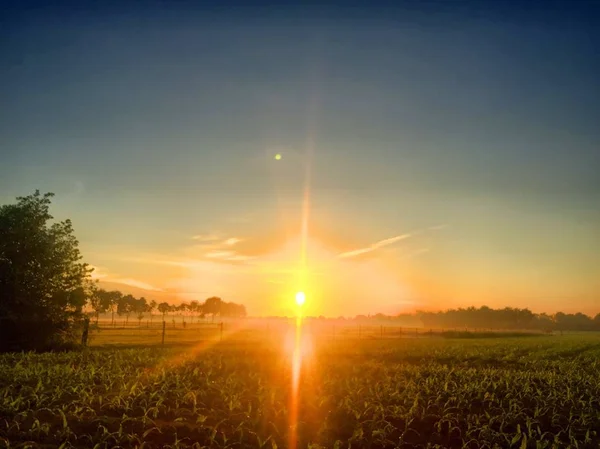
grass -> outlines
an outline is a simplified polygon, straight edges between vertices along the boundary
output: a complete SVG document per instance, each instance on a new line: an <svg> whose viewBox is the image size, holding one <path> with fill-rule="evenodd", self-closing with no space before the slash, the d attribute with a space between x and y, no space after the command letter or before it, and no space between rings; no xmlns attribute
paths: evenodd
<svg viewBox="0 0 600 449"><path fill-rule="evenodd" d="M98 335L92 348L81 352L46 354L0 354L0 447L121 447L168 448L183 447L240 448L244 447L353 448L600 448L600 334L497 338L455 338L319 340L303 358L297 405L297 420L294 413L292 354L286 349L286 339L275 334L263 339L256 330L225 336L221 343L214 333L193 344L182 332L180 340L172 338L170 347L146 346L132 337L122 348L103 344Z"/></svg>

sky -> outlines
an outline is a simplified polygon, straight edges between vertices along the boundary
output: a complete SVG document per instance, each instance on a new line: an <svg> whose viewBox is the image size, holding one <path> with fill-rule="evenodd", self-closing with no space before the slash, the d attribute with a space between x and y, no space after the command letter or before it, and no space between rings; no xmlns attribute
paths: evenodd
<svg viewBox="0 0 600 449"><path fill-rule="evenodd" d="M305 314L329 316L408 312L470 306L527 307L537 312L600 312L600 8L592 2L390 2L320 6L244 2L209 6L202 2L65 2L59 7L42 1L8 3L0 21L0 205L37 190L56 193L51 211L57 219L71 218L85 261L93 265L99 282L124 290L136 288L150 298L188 301L213 296L245 304L252 315L292 314L294 292L306 291Z"/></svg>

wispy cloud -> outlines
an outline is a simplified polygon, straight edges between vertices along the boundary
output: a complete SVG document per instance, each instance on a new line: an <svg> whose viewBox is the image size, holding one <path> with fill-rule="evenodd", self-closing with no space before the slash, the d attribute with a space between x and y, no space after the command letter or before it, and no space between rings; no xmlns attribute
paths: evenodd
<svg viewBox="0 0 600 449"><path fill-rule="evenodd" d="M134 287L140 288L145 290L159 292L163 291L163 290L145 282L134 279L128 278L111 278L110 281L111 282L127 285Z"/></svg>
<svg viewBox="0 0 600 449"><path fill-rule="evenodd" d="M231 251L226 251L219 250L215 251L210 251L205 254L205 257L210 258L214 258L218 259L231 257L235 255L235 252Z"/></svg>
<svg viewBox="0 0 600 449"><path fill-rule="evenodd" d="M232 246L242 241L243 240L235 237L233 237L225 240L223 243L228 246Z"/></svg>
<svg viewBox="0 0 600 449"><path fill-rule="evenodd" d="M91 278L95 280L96 279L101 279L105 278L109 275L108 274L103 268L92 265L88 265L90 266L88 267L93 269L93 271L91 274Z"/></svg>
<svg viewBox="0 0 600 449"><path fill-rule="evenodd" d="M450 224L439 224L441 225L437 225L429 227L428 230L430 230L435 231L444 229L450 226L448 225Z"/></svg>
<svg viewBox="0 0 600 449"><path fill-rule="evenodd" d="M205 254L205 257L215 261L224 262L245 262L250 260L255 259L255 257L242 254L238 253L234 251L226 250L214 250L216 251L211 251Z"/></svg>
<svg viewBox="0 0 600 449"><path fill-rule="evenodd" d="M233 256L228 258L227 260L234 261L248 261L254 259L257 257L244 255L239 254L237 254Z"/></svg>
<svg viewBox="0 0 600 449"><path fill-rule="evenodd" d="M211 234L200 234L192 236L192 239L201 242L214 242L219 240L220 238L218 234L213 233Z"/></svg>
<svg viewBox="0 0 600 449"><path fill-rule="evenodd" d="M403 234L375 242L367 247L353 250L339 254L338 257L342 258L346 258L353 257L363 254L371 252L379 248L390 245L397 242L411 237L414 234L406 233L408 234Z"/></svg>

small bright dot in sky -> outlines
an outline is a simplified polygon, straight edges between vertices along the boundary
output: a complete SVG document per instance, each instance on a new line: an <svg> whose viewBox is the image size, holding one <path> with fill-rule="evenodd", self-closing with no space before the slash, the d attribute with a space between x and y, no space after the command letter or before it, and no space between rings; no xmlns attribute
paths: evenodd
<svg viewBox="0 0 600 449"><path fill-rule="evenodd" d="M296 303L298 306L302 306L305 302L305 296L304 292L297 292L295 296Z"/></svg>
<svg viewBox="0 0 600 449"><path fill-rule="evenodd" d="M282 159L282 155L279 153L278 152L275 156L275 160L280 160Z"/></svg>

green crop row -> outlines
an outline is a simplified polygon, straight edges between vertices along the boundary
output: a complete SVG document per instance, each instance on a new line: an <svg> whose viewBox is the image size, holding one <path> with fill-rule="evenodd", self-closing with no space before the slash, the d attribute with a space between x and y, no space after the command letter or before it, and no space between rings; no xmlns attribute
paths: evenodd
<svg viewBox="0 0 600 449"><path fill-rule="evenodd" d="M0 355L0 447L163 448L256 448L295 447L304 448L600 448L600 336L581 336L486 340L368 341L327 344L304 357L297 398L292 396L292 356L277 345L237 346L226 341L209 349L98 349L69 353L39 354L28 353Z"/></svg>

